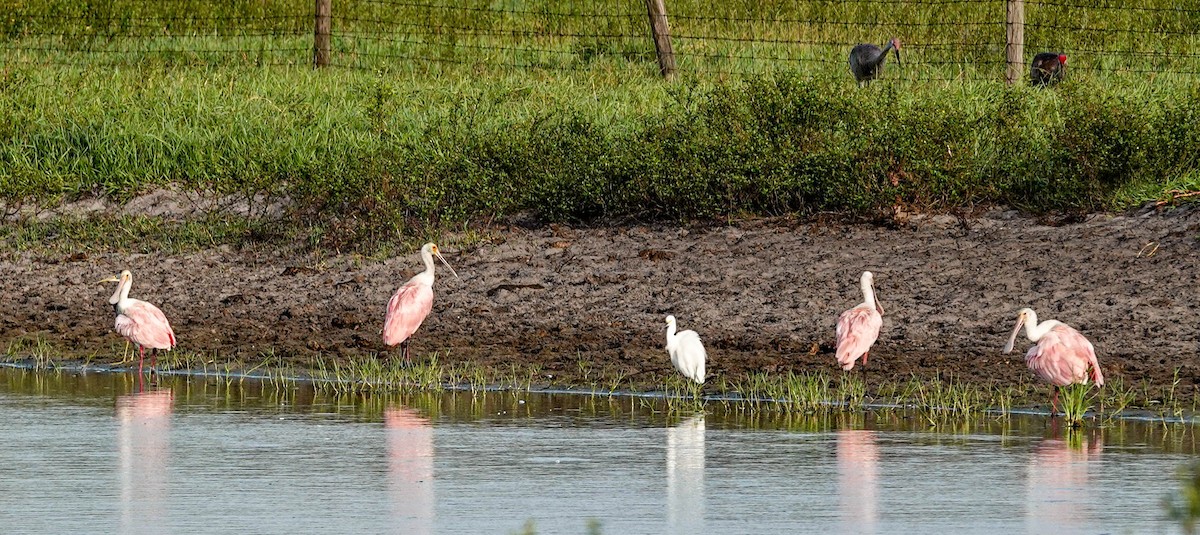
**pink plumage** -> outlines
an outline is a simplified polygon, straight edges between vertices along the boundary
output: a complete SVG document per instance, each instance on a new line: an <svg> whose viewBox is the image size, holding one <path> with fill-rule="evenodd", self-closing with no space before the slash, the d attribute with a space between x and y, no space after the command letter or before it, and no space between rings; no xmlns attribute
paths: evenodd
<svg viewBox="0 0 1200 535"><path fill-rule="evenodd" d="M866 270L860 277L860 287L864 297L864 302L842 313L838 318L836 326L836 335L837 341L836 358L841 368L846 371L852 370L856 360L861 357L863 366L866 365L870 349L877 340L882 326L883 309L876 299L873 281L874 274Z"/></svg>
<svg viewBox="0 0 1200 535"><path fill-rule="evenodd" d="M441 260L456 278L458 276L442 256L436 244L428 243L421 248L421 255L426 270L415 275L397 290L388 303L382 335L384 343L388 346L401 345L403 357L408 361L408 340L421 325L432 310L433 296L432 286L435 280L434 269L434 258Z"/></svg>
<svg viewBox="0 0 1200 535"><path fill-rule="evenodd" d="M1103 386L1104 380L1093 346L1082 334L1067 325L1059 323L1053 327L1041 337L1037 344L1030 348L1026 355L1026 366L1045 381L1059 387L1077 383L1086 383L1089 379L1099 386Z"/></svg>
<svg viewBox="0 0 1200 535"><path fill-rule="evenodd" d="M163 312L155 306L147 302L130 299L132 303L117 315L115 323L115 330L131 342L143 348L160 349L168 350L176 346L176 340L172 329Z"/></svg>
<svg viewBox="0 0 1200 535"><path fill-rule="evenodd" d="M871 347L877 340L882 324L882 317L875 307L864 303L844 312L839 316L836 327L837 347L836 354L837 360L842 369L847 371L852 369L856 360L862 356L865 365L867 355Z"/></svg>
<svg viewBox="0 0 1200 535"><path fill-rule="evenodd" d="M99 282L117 282L118 286L109 301L116 313L115 330L138 347L139 357L139 378L142 374L145 347L152 349L152 359L151 366L152 372L156 362L156 350L169 350L176 346L176 339L173 330L162 311L150 303L128 297L132 282L132 274L127 269L118 276L105 279Z"/></svg>
<svg viewBox="0 0 1200 535"><path fill-rule="evenodd" d="M1083 335L1069 326L1056 320L1047 320L1039 323L1036 312L1028 307L1019 311L1017 319L1009 339L1003 349L1004 354L1010 353L1015 347L1016 338L1023 327L1029 340L1035 343L1026 354L1026 366L1042 379L1054 386L1051 399L1051 414L1057 413L1057 397L1059 388L1075 383L1086 384L1090 380L1098 386L1103 386L1104 380L1093 346Z"/></svg>
<svg viewBox="0 0 1200 535"><path fill-rule="evenodd" d="M393 346L407 340L420 326L432 309L433 297L433 292L430 284L423 284L417 280L411 280L398 289L388 302L383 332L383 340L386 346Z"/></svg>

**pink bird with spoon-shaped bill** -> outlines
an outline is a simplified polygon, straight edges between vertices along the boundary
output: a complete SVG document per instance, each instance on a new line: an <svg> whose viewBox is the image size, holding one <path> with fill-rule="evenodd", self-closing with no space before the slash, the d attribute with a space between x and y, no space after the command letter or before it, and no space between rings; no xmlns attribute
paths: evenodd
<svg viewBox="0 0 1200 535"><path fill-rule="evenodd" d="M402 343L402 353L405 360L409 360L408 349L408 340L419 327L432 310L433 296L432 285L435 279L434 272L434 257L440 260L457 278L457 274L441 254L436 243L426 243L420 251L426 270L415 275L397 290L388 302L382 335L385 345L390 346Z"/></svg>
<svg viewBox="0 0 1200 535"><path fill-rule="evenodd" d="M118 282L118 287L109 301L116 313L115 330L131 342L138 346L139 354L139 375L142 374L145 348L150 348L152 352L151 370L156 366L157 350L170 350L176 346L176 339L173 331L163 312L156 306L148 302L128 297L132 282L131 271L125 270L118 276L107 278L98 282Z"/></svg>
<svg viewBox="0 0 1200 535"><path fill-rule="evenodd" d="M1002 352L1006 354L1012 352L1018 334L1023 326L1029 340L1036 343L1025 355L1026 366L1043 380L1054 385L1052 410L1057 412L1057 394L1060 387L1078 383L1085 384L1090 380L1098 386L1103 386L1104 380L1093 346L1083 335L1073 328L1056 320L1047 320L1039 323L1036 313L1031 308L1024 308L1019 311L1016 324Z"/></svg>
<svg viewBox="0 0 1200 535"><path fill-rule="evenodd" d="M864 302L842 313L837 320L836 329L837 346L836 353L837 360L842 369L848 371L852 369L856 360L860 357L865 367L870 349L877 339L882 325L883 309L876 299L872 272L866 271L861 274L860 283L864 298Z"/></svg>

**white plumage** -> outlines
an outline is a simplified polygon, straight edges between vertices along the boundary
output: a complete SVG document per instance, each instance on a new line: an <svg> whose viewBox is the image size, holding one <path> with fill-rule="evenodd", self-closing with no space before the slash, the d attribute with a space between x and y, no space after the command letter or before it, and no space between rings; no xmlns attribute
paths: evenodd
<svg viewBox="0 0 1200 535"><path fill-rule="evenodd" d="M697 383L703 384L705 379L705 371L706 351L698 334L692 330L686 330L676 333L676 319L672 316L667 316L666 347L672 362L677 370Z"/></svg>

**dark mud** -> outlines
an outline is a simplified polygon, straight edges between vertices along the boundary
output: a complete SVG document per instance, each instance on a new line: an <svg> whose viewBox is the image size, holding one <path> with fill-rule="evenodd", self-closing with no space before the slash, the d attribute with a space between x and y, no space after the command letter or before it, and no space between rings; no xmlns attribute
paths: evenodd
<svg viewBox="0 0 1200 535"><path fill-rule="evenodd" d="M549 384L576 384L617 373L650 381L672 371L664 346L664 315L675 314L681 328L698 330L710 351L709 376L738 379L749 373L825 370L834 374L833 327L837 313L862 301L857 282L860 271L872 270L885 312L884 329L866 371L868 381L944 377L989 384L1033 384L1023 362L1024 338L1012 355L999 354L1019 308L1030 305L1044 319L1058 319L1076 327L1095 344L1106 378L1123 378L1127 385L1164 386L1178 379L1180 394L1194 393L1200 378L1200 309L1196 271L1200 263L1200 210L1194 206L1121 215L1099 214L1061 225L1004 211L966 219L949 216L918 217L890 225L765 221L713 227L506 228L490 231L486 240L468 249L442 248L462 279L438 271L434 311L411 342L416 359L437 351L442 362L470 361L499 368L539 363ZM421 264L417 253L380 261L351 256L316 257L261 250L213 250L173 256L98 253L61 256L6 252L2 259L4 300L0 304L0 344L40 339L67 358L119 358L124 343L112 330L112 309L106 302L115 285L94 282L128 268L135 274L132 296L158 304L172 321L182 350L203 354L215 360L253 363L270 354L302 366L318 356L344 358L384 352L379 333L387 299Z"/></svg>

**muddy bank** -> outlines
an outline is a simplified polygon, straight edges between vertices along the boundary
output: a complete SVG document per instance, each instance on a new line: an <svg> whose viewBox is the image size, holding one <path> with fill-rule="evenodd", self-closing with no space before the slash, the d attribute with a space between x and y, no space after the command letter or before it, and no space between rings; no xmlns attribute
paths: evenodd
<svg viewBox="0 0 1200 535"><path fill-rule="evenodd" d="M439 270L434 311L412 342L415 357L437 350L443 362L470 360L494 367L539 363L549 384L570 384L618 373L654 380L671 370L664 346L664 315L675 314L682 328L698 330L710 350L709 375L736 379L748 373L836 369L832 352L834 319L839 312L862 301L856 281L861 270L874 270L880 299L888 314L866 374L869 381L940 375L984 383L1032 384L1021 353L999 354L1019 307L1032 306L1043 319L1059 319L1076 327L1094 342L1106 377L1124 379L1127 384L1169 385L1178 376L1182 393L1193 393L1200 380L1200 322L1196 270L1200 263L1200 211L1195 205L1161 212L1092 215L1081 221L1056 226L1011 212L993 212L966 220L950 216L916 217L892 226L757 221L733 226L495 229L484 242L467 249L442 248L462 279ZM302 364L319 355L347 358L384 351L379 335L386 300L420 265L418 254L378 261L348 256L297 256L273 251L216 249L170 257L83 252L69 256L6 252L2 259L4 300L0 304L0 344L40 338L69 357L119 358L124 342L112 330L112 309L106 302L115 285L94 282L128 268L135 274L132 296L159 304L173 323L182 350L208 355L215 360L258 361L267 353Z"/></svg>

